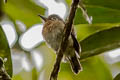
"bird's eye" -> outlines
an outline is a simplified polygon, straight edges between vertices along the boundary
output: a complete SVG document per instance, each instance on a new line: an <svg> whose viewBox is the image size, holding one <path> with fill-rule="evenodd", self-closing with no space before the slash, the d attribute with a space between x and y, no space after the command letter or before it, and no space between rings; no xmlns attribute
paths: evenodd
<svg viewBox="0 0 120 80"><path fill-rule="evenodd" d="M56 18L54 17L52 18L50 19L52 20L56 20Z"/></svg>

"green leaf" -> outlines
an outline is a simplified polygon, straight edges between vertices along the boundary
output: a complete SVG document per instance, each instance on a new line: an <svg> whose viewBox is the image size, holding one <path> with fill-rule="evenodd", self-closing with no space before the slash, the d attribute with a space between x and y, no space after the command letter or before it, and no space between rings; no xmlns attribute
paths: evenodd
<svg viewBox="0 0 120 80"><path fill-rule="evenodd" d="M90 1L92 0L83 0L83 5L84 3L87 9L88 15L93 17L93 23L113 23L120 22L120 5L119 7L120 0L96 0L98 1L94 0ZM82 10L81 12L80 7L77 11L75 18L74 24L79 24L88 23L84 18L82 15ZM70 4L72 0L70 0L68 3L68 0L65 1L69 4Z"/></svg>
<svg viewBox="0 0 120 80"><path fill-rule="evenodd" d="M62 63L61 65L61 69L58 77L58 80L112 80L112 76L110 70L109 70L107 65L105 65L107 64L103 62L100 58L96 57L91 57L93 58L90 58L86 60L81 62L82 68L83 66L83 71L82 71L77 75L74 74L71 70L70 64L66 63Z"/></svg>
<svg viewBox="0 0 120 80"><path fill-rule="evenodd" d="M72 5L72 0L66 0L66 2L70 8L71 3Z"/></svg>
<svg viewBox="0 0 120 80"><path fill-rule="evenodd" d="M12 80L32 80L32 72L23 70L22 71L15 75L14 74Z"/></svg>
<svg viewBox="0 0 120 80"><path fill-rule="evenodd" d="M38 80L38 73L36 68L34 67L32 70L32 80Z"/></svg>
<svg viewBox="0 0 120 80"><path fill-rule="evenodd" d="M113 79L116 80L120 80L120 73Z"/></svg>
<svg viewBox="0 0 120 80"><path fill-rule="evenodd" d="M81 48L82 48L81 57L80 59L84 59L91 56L97 55L106 51L114 49L120 47L120 27L114 27L109 29L101 31L100 31L86 38L80 42Z"/></svg>
<svg viewBox="0 0 120 80"><path fill-rule="evenodd" d="M83 24L75 25L75 29L77 33L77 38L78 40L82 40L91 35L99 31L106 30L104 29L109 29L116 26L120 25L120 23L113 23L115 24L111 23L105 23L101 24L93 24L89 25L87 24Z"/></svg>
<svg viewBox="0 0 120 80"><path fill-rule="evenodd" d="M0 57L4 58L2 59L6 59L8 60L4 63L5 67L5 68L7 72L10 76L11 78L12 76L12 65L11 56L10 49L8 43L8 42L4 33L0 25Z"/></svg>
<svg viewBox="0 0 120 80"><path fill-rule="evenodd" d="M5 6L4 7L4 12L14 19L15 20L21 20L25 25L26 23L27 27L29 27L33 25L34 24L40 23L41 22L39 17L36 15L40 14L44 14L44 12L45 10L41 7L37 5L33 2L30 0L9 0Z"/></svg>

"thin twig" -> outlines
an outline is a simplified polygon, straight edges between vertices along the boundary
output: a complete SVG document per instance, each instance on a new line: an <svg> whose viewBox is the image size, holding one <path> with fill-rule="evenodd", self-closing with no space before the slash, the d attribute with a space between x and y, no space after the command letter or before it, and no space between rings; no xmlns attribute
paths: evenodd
<svg viewBox="0 0 120 80"><path fill-rule="evenodd" d="M4 60L0 57L0 80L11 80L11 79L7 72L6 71L4 64Z"/></svg>
<svg viewBox="0 0 120 80"><path fill-rule="evenodd" d="M5 3L7 3L7 0L4 0Z"/></svg>
<svg viewBox="0 0 120 80"><path fill-rule="evenodd" d="M57 80L57 78L60 66L61 60L62 60L64 51L66 50L68 38L71 32L73 21L76 11L79 1L80 0L73 0L73 4L72 2L70 13L67 20L65 24L64 35L62 40L61 45L57 53L57 56L53 71L52 72L50 78L50 80Z"/></svg>
<svg viewBox="0 0 120 80"><path fill-rule="evenodd" d="M82 1L80 3L79 1L79 6L78 7L82 10L83 16L89 24L92 24L92 16L89 16L86 8Z"/></svg>

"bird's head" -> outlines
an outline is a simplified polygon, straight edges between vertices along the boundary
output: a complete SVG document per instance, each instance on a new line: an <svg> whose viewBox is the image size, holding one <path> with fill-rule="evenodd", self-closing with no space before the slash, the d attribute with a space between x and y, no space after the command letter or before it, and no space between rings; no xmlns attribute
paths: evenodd
<svg viewBox="0 0 120 80"><path fill-rule="evenodd" d="M53 15L48 16L48 18L41 15L37 15L40 16L41 19L46 22L46 21L50 20L54 21L59 20L63 21L63 19L59 16L55 14L51 14Z"/></svg>

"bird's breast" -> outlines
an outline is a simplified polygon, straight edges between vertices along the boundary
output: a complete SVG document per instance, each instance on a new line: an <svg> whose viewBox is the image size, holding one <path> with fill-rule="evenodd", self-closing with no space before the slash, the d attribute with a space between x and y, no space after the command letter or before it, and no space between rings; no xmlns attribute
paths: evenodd
<svg viewBox="0 0 120 80"><path fill-rule="evenodd" d="M56 51L57 51L61 43L63 34L64 26L65 26L63 22L59 22L55 21L57 22L53 21L55 22L49 22L45 23L42 33L43 35L43 37L48 45Z"/></svg>

